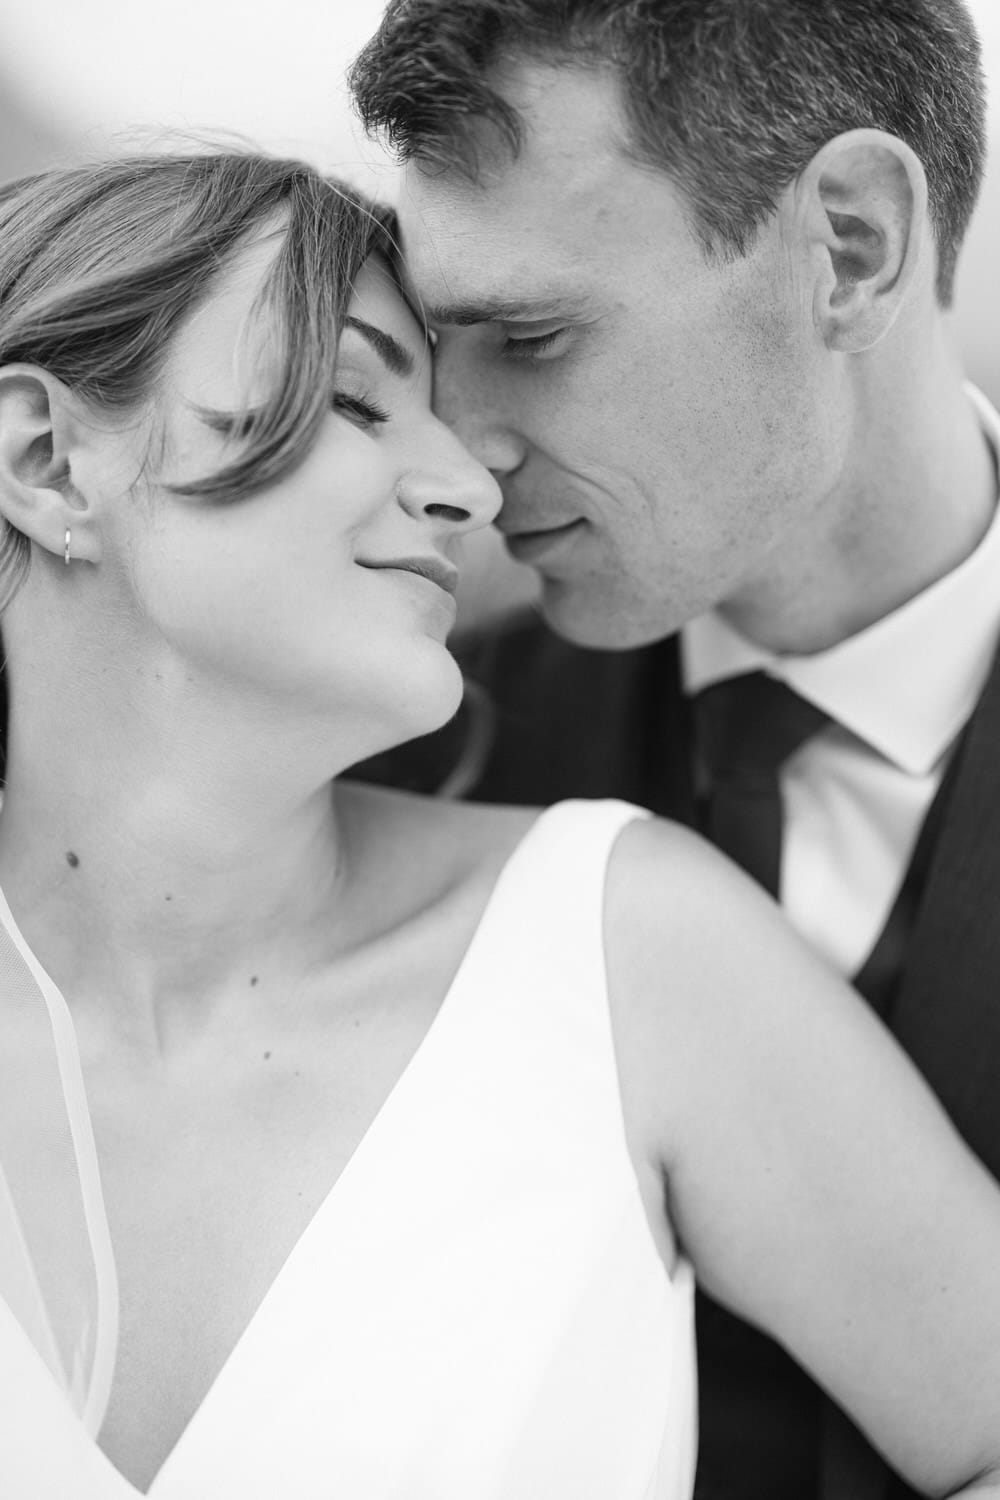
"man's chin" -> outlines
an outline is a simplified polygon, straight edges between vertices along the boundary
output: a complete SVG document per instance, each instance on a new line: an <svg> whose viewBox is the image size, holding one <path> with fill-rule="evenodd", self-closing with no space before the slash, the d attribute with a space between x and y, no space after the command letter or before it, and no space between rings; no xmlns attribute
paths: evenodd
<svg viewBox="0 0 1000 1500"><path fill-rule="evenodd" d="M623 651L647 646L676 632L682 622L672 610L643 610L596 594L592 586L573 585L563 580L544 579L538 607L548 627L569 643L586 649L606 651Z"/></svg>

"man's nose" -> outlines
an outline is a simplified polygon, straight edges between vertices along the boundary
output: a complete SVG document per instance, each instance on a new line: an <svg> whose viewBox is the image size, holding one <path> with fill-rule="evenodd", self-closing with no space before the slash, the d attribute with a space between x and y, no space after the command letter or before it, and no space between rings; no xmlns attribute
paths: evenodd
<svg viewBox="0 0 1000 1500"><path fill-rule="evenodd" d="M435 361L434 392L433 404L436 415L450 428L479 463L501 480L519 467L524 458L524 442L506 411L498 379L477 366L476 362L446 347L439 351Z"/></svg>

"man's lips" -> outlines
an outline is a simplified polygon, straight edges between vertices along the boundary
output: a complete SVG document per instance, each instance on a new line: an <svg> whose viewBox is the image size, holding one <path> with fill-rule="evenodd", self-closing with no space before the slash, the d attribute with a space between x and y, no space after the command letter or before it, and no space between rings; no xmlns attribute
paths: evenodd
<svg viewBox="0 0 1000 1500"><path fill-rule="evenodd" d="M536 563L543 557L573 540L587 523L578 518L561 525L533 530L517 529L501 526L509 552L517 561L525 563Z"/></svg>

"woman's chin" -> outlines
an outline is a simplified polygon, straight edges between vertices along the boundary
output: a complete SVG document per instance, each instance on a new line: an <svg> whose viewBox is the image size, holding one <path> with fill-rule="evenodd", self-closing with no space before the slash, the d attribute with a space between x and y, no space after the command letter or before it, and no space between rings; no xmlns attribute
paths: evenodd
<svg viewBox="0 0 1000 1500"><path fill-rule="evenodd" d="M381 748L386 749L432 733L447 724L459 710L463 699L464 685L461 671L456 661L446 649L440 648L433 653L434 660L420 663L404 678L398 677L385 717L387 737Z"/></svg>

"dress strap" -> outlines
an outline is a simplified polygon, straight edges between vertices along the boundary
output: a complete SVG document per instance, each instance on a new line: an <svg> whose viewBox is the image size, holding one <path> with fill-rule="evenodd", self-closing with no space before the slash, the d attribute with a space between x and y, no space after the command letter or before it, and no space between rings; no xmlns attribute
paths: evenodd
<svg viewBox="0 0 1000 1500"><path fill-rule="evenodd" d="M63 1377L62 1361L18 1212L3 1167L0 1161L0 1293L53 1374L61 1381Z"/></svg>
<svg viewBox="0 0 1000 1500"><path fill-rule="evenodd" d="M595 981L602 1011L606 1006L606 975L603 922L608 867L619 836L631 822L650 818L648 810L618 799L575 799L553 804L540 815L509 865L510 897L534 913L544 939L569 945L566 951L576 953Z"/></svg>
<svg viewBox="0 0 1000 1500"><path fill-rule="evenodd" d="M96 1435L102 1423L110 1394L118 1335L118 1297L117 1282L94 1137L72 1016L64 998L29 948L3 895L0 891L0 1008L10 1045L0 1051L0 1098L9 1102L8 1112L0 1111L0 1293L63 1388L87 1429ZM38 1172L65 1188L56 1218L52 1216L48 1195L33 1191ZM31 1117L30 1155L25 1152L19 1121ZM49 1247L58 1246L58 1269Z"/></svg>

